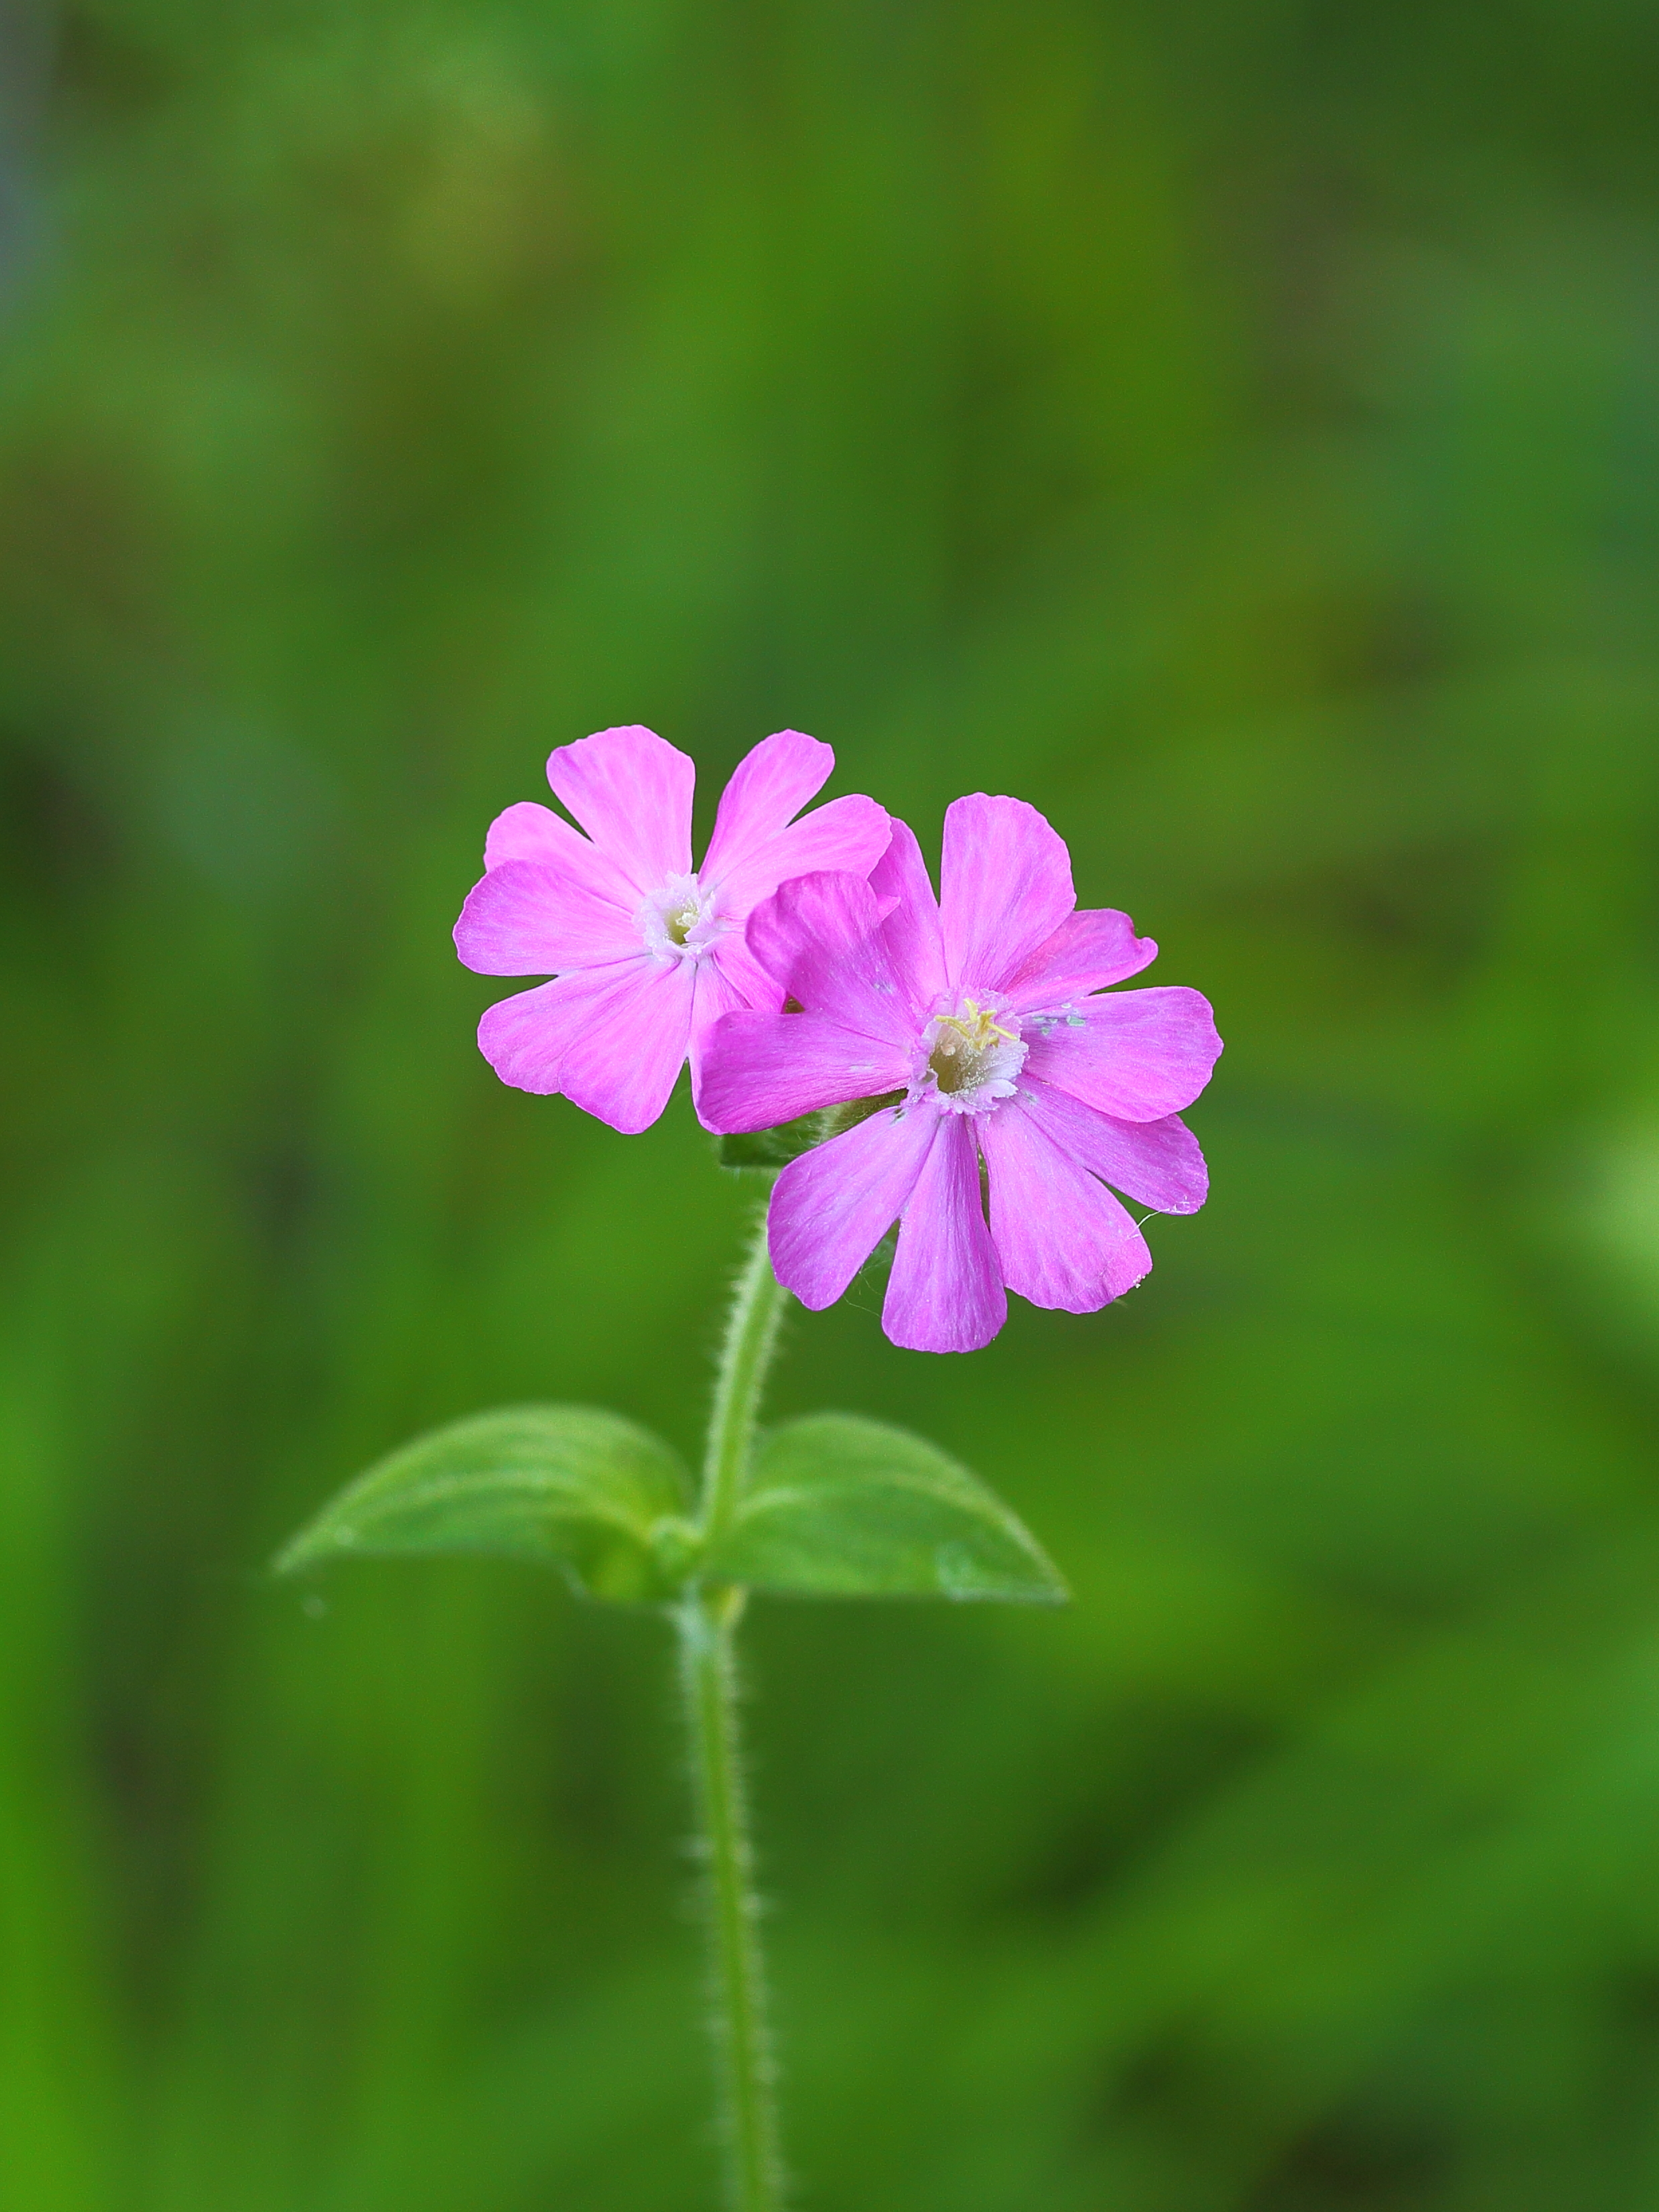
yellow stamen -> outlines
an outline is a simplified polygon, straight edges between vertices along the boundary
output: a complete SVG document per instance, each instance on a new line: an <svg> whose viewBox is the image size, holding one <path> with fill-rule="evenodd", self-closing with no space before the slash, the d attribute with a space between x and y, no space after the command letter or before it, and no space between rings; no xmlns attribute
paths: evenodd
<svg viewBox="0 0 1659 2212"><path fill-rule="evenodd" d="M981 1052L990 1048L994 1037L1012 1042L1017 1041L1015 1033L997 1024L989 1012L980 1008L975 1001L964 1000L965 1014L938 1017L939 1028L956 1030L969 1050ZM958 1048L954 1040L941 1038L938 1049L951 1054Z"/></svg>
<svg viewBox="0 0 1659 2212"><path fill-rule="evenodd" d="M930 1064L939 1091L948 1096L972 1088L980 1079L984 1057L994 1049L997 1040L1017 1043L1018 1035L996 1023L990 1012L965 999L963 1014L936 1017Z"/></svg>

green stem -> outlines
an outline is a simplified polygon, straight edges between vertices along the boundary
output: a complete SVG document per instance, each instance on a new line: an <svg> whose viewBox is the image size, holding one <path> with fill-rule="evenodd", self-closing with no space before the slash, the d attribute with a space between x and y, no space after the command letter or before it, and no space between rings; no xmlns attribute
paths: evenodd
<svg viewBox="0 0 1659 2212"><path fill-rule="evenodd" d="M693 1588L679 1609L683 1686L691 1747L708 1904L714 2018L721 2069L731 2212L781 2212L783 2190L763 1958L741 1767L735 1638L746 1594L739 1588ZM759 1403L787 1296L769 1267L763 1219L754 1249L739 1279L720 1365L709 1428L699 1522L706 1539L716 1539L731 1524L747 1480Z"/></svg>
<svg viewBox="0 0 1659 2212"><path fill-rule="evenodd" d="M737 1285L720 1364L706 1448L699 1520L702 1534L712 1544L726 1534L741 1498L752 1449L758 1406L775 1346L779 1325L788 1295L779 1284L770 1265L763 1214L750 1253Z"/></svg>
<svg viewBox="0 0 1659 2212"><path fill-rule="evenodd" d="M682 1676L692 1741L708 1918L714 2021L721 2076L729 2202L733 2212L777 2212L783 2201L773 2067L768 2028L765 1984L739 1757L734 1637L743 1593L729 1589L689 1597L681 1613Z"/></svg>

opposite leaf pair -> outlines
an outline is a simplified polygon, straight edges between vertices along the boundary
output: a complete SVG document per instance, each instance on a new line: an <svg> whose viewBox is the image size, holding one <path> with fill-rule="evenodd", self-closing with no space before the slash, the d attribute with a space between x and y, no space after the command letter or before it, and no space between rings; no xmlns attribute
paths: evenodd
<svg viewBox="0 0 1659 2212"><path fill-rule="evenodd" d="M711 1547L692 1519L691 1478L672 1448L642 1426L611 1412L581 1407L532 1405L498 1409L447 1425L393 1451L339 1495L281 1554L278 1571L314 1567L340 1556L468 1553L512 1556L559 1565L586 1595L622 1602L672 1602L693 1579L803 1595L918 1596L1055 1602L1065 1597L1064 1583L1022 1524L986 1486L930 1443L861 1417L819 1413L782 1425L762 1437L729 1530Z"/></svg>

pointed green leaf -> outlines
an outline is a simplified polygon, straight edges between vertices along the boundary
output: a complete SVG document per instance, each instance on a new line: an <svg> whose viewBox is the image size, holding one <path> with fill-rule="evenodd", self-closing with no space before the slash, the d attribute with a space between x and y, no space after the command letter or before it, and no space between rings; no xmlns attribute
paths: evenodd
<svg viewBox="0 0 1659 2212"><path fill-rule="evenodd" d="M822 1140L821 1115L815 1112L795 1121L751 1133L727 1133L716 1139L716 1152L721 1165L732 1169L756 1169L775 1172Z"/></svg>
<svg viewBox="0 0 1659 2212"><path fill-rule="evenodd" d="M735 1169L780 1170L803 1153L844 1133L884 1106L897 1103L904 1093L893 1092L814 1111L792 1121L750 1133L722 1135L715 1142L720 1164Z"/></svg>
<svg viewBox="0 0 1659 2212"><path fill-rule="evenodd" d="M287 1572L356 1554L491 1553L558 1563L589 1594L624 1601L665 1596L678 1577L659 1567L675 1555L689 1492L685 1470L671 1447L641 1426L605 1410L574 1406L533 1405L496 1409L428 1433L390 1454L343 1491L277 1557L276 1571Z"/></svg>
<svg viewBox="0 0 1659 2212"><path fill-rule="evenodd" d="M765 1437L757 1454L751 1485L726 1540L703 1563L705 1574L765 1589L817 1595L927 1595L954 1599L1059 1602L1067 1595L1063 1580L1018 1518L981 1480L925 1439L860 1417L822 1413L785 1425Z"/></svg>

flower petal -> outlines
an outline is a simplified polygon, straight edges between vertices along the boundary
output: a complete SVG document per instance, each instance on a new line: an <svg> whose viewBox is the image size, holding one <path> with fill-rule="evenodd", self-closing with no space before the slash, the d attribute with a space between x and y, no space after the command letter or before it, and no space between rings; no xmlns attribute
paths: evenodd
<svg viewBox="0 0 1659 2212"><path fill-rule="evenodd" d="M624 1134L638 1133L654 1122L664 1110L688 1051L696 969L690 962L659 963L647 959L637 965L626 988L594 1013L569 1043L560 1070L560 1087L574 1103Z"/></svg>
<svg viewBox="0 0 1659 2212"><path fill-rule="evenodd" d="M920 1031L918 1012L893 964L881 926L884 910L870 886L861 877L840 872L809 874L784 884L750 915L746 933L747 949L769 975L803 1006L867 1036L911 1047Z"/></svg>
<svg viewBox="0 0 1659 2212"><path fill-rule="evenodd" d="M774 839L813 798L833 770L835 757L832 747L804 733L787 729L770 735L756 745L737 766L722 794L702 874L714 881L738 860Z"/></svg>
<svg viewBox="0 0 1659 2212"><path fill-rule="evenodd" d="M718 1021L704 1044L700 1063L694 1051L694 1095L699 1118L708 1129L722 1133L744 1133L767 1128L825 1107L902 1088L908 1081L910 1054L814 1013L773 1013L736 1012Z"/></svg>
<svg viewBox="0 0 1659 2212"><path fill-rule="evenodd" d="M736 850L715 880L712 856L704 871L715 882L721 912L740 917L787 880L812 872L842 870L864 878L884 850L890 836L890 817L873 799L860 795L848 795L830 801L759 846Z"/></svg>
<svg viewBox="0 0 1659 2212"><path fill-rule="evenodd" d="M936 1352L967 1352L981 1348L996 1335L1006 1318L1006 1301L997 1255L982 1208L977 1150L966 1117L944 1114L905 1208L883 1311L883 1328L891 1341L908 1348Z"/></svg>
<svg viewBox="0 0 1659 2212"><path fill-rule="evenodd" d="M640 896L658 889L669 877L690 873L690 830L696 764L690 758L643 726L626 726L606 730L553 751L547 766L549 782L558 798Z"/></svg>
<svg viewBox="0 0 1659 2212"><path fill-rule="evenodd" d="M1198 1142L1178 1116L1135 1122L1112 1119L1047 1083L1022 1078L1018 1091L1028 1114L1044 1135L1089 1171L1127 1196L1161 1212L1182 1216L1199 1210L1208 1194L1207 1170Z"/></svg>
<svg viewBox="0 0 1659 2212"><path fill-rule="evenodd" d="M649 963L644 955L611 968L579 971L502 1000L487 1009L479 1024L478 1047L501 1080L515 1087L543 1096L559 1091L562 1065L569 1046L592 1020L605 1018L612 998L625 998L638 987Z"/></svg>
<svg viewBox="0 0 1659 2212"><path fill-rule="evenodd" d="M990 1231L1007 1286L1037 1306L1079 1313L1094 1311L1129 1289L1149 1272L1152 1260L1139 1229L1121 1203L1046 1132L1021 1095L983 1119L979 1133L989 1171Z"/></svg>
<svg viewBox="0 0 1659 2212"><path fill-rule="evenodd" d="M1141 1122L1157 1120L1182 1110L1202 1091L1221 1047L1208 1001L1199 992L1182 987L1156 987L1083 1000L1076 1012L1028 1030L1026 1073L1120 1120Z"/></svg>
<svg viewBox="0 0 1659 2212"><path fill-rule="evenodd" d="M950 985L1000 988L1060 926L1076 904L1066 845L1036 809L1018 799L978 793L957 799L945 813L943 835L940 913Z"/></svg>
<svg viewBox="0 0 1659 2212"><path fill-rule="evenodd" d="M709 984L705 996L700 982L699 1018L710 1023L729 1012L743 1009L772 1012L781 1012L786 995L782 988L755 958L742 935L732 934L719 939L708 957L699 967L699 976Z"/></svg>
<svg viewBox="0 0 1659 2212"><path fill-rule="evenodd" d="M1155 940L1136 937L1130 917L1113 909L1089 909L1071 914L1049 939L1036 949L1005 987L1006 1002L1017 1011L1037 1011L1104 988L1144 969L1158 956Z"/></svg>
<svg viewBox="0 0 1659 2212"><path fill-rule="evenodd" d="M484 862L487 872L509 860L528 860L558 867L584 889L623 908L630 915L638 908L638 893L629 879L592 842L549 807L526 800L508 807L492 823L486 839Z"/></svg>
<svg viewBox="0 0 1659 2212"><path fill-rule="evenodd" d="M720 940L711 955L696 965L690 1050L694 1098L697 1093L704 1057L715 1027L726 1015L751 1010L768 1016L781 1013L784 994L748 954L741 939L732 937Z"/></svg>
<svg viewBox="0 0 1659 2212"><path fill-rule="evenodd" d="M869 875L870 887L882 904L893 902L882 925L896 973L908 981L911 999L920 1010L946 992L947 981L939 908L915 835L908 824L892 817L889 846Z"/></svg>
<svg viewBox="0 0 1659 2212"><path fill-rule="evenodd" d="M837 1138L798 1158L783 1170L774 1189L769 1216L769 1244L778 1279L811 1310L822 1310L840 1297L907 1204L944 1118L929 1109L908 1113L901 1108L881 1110Z"/></svg>
<svg viewBox="0 0 1659 2212"><path fill-rule="evenodd" d="M613 963L641 951L640 931L631 917L617 905L599 897L555 865L524 860L505 860L485 875L469 895L453 934L462 963L479 973L504 975L553 973Z"/></svg>

